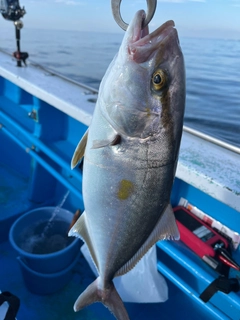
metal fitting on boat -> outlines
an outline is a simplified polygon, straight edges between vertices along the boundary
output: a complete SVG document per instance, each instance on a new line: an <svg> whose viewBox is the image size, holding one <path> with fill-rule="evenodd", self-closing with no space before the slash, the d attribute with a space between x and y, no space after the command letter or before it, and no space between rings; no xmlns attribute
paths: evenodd
<svg viewBox="0 0 240 320"><path fill-rule="evenodd" d="M19 30L23 28L24 25L22 21L20 20L18 20L14 22L14 26L15 25L18 30L19 28Z"/></svg>
<svg viewBox="0 0 240 320"><path fill-rule="evenodd" d="M28 113L28 117L36 121L37 119L37 111L36 110L32 110L32 111Z"/></svg>

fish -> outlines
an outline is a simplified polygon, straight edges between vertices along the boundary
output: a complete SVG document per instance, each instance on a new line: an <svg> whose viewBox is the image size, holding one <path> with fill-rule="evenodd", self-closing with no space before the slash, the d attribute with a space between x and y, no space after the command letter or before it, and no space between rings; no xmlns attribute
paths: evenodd
<svg viewBox="0 0 240 320"><path fill-rule="evenodd" d="M70 230L69 235L81 238L87 245L99 275L76 300L73 310L77 311L95 302L102 302L118 320L127 320L129 317L122 300L113 284L113 279L130 271L157 241L165 239L179 239L179 233L170 202L171 191L175 175L182 133L185 104L185 74L184 59L179 42L178 34L173 21L167 21L150 34L147 26L142 31L142 23L145 18L145 11L139 10L131 21L123 38L119 51L109 66L101 82L97 101L90 126L80 141L73 156L71 164L73 169L83 158L83 171L82 190L85 211Z"/></svg>

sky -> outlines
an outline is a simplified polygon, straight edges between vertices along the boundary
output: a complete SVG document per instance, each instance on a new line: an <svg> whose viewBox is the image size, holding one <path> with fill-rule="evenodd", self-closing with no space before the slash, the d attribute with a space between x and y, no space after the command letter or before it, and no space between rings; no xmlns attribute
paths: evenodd
<svg viewBox="0 0 240 320"><path fill-rule="evenodd" d="M157 9L154 17L150 25L150 30L153 30L166 20L173 19L181 36L199 37L230 38L240 39L240 0L158 0ZM27 12L23 19L24 25L26 28L54 29L88 31L105 32L121 32L121 30L115 22L112 16L111 9L111 0L19 0L21 6L24 6ZM147 5L145 0L122 0L121 6L121 10L123 18L126 22L130 21L136 11L140 9L146 9ZM0 30L6 30L13 27L10 22L0 18Z"/></svg>

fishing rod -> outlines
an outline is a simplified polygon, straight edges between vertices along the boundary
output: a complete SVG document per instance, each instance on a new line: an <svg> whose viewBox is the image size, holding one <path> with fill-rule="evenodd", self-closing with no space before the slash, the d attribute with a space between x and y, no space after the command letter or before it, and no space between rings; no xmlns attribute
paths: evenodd
<svg viewBox="0 0 240 320"><path fill-rule="evenodd" d="M20 67L22 66L22 61L26 66L26 60L29 56L27 52L21 52L20 47L20 39L21 39L20 35L20 31L23 27L23 22L19 19L22 18L26 13L25 8L23 7L21 8L18 0L0 0L0 12L2 15L4 19L9 20L14 22L16 39L17 51L14 52L13 55L17 60L17 66Z"/></svg>

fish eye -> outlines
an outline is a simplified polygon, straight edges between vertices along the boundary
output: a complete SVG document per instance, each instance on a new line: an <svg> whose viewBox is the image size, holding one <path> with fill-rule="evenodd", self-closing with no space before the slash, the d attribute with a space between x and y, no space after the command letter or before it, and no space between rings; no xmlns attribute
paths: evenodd
<svg viewBox="0 0 240 320"><path fill-rule="evenodd" d="M153 74L152 79L152 83L155 90L161 90L164 86L166 83L166 75L164 71L160 69L156 70Z"/></svg>

